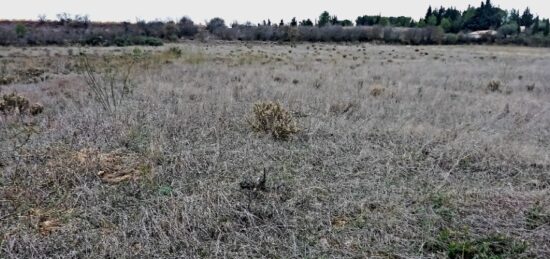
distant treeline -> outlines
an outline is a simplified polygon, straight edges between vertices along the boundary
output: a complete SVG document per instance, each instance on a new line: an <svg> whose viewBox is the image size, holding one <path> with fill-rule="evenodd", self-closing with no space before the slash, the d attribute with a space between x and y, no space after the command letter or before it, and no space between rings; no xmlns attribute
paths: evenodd
<svg viewBox="0 0 550 259"><path fill-rule="evenodd" d="M96 46L109 46L146 45L157 46L162 45L166 41L176 41L181 38L188 37L194 37L199 31L199 26L195 25L192 20L185 17L178 22L168 21L169 22L155 21L149 22L141 21L134 23L125 22L119 23L106 23L92 22L85 16L77 16L73 17L67 14L58 15L58 20L52 21L42 19L38 21L0 21L0 44L5 46L12 45L20 46L25 45L31 46L42 45L69 45L76 44Z"/></svg>
<svg viewBox="0 0 550 259"><path fill-rule="evenodd" d="M154 45L161 45L165 42L176 41L183 38L204 40L214 38L224 40L261 41L296 41L329 42L355 41L366 42L371 41L402 44L457 44L480 43L513 44L535 46L550 46L550 20L535 16L528 7L522 12L515 10L507 11L493 5L490 0L486 0L478 7L469 6L466 10L462 11L452 8L428 8L425 17L417 21L409 17L386 17L379 15L372 16L366 15L357 17L355 23L349 20L341 20L325 11L314 21L307 19L299 21L295 18L287 23L282 20L276 24L268 20L255 24L248 23L242 24L232 23L229 27L222 18L213 18L204 26L197 25L190 18L185 17L178 21L160 21L128 23L102 23L92 22L85 16L58 15L56 21L47 20L43 16L37 21L0 21L0 45L60 45L75 44L99 46Z"/></svg>

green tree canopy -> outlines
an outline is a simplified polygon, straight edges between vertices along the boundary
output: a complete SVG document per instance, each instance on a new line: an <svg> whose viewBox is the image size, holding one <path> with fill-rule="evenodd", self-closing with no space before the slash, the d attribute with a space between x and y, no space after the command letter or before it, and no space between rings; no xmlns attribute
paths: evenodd
<svg viewBox="0 0 550 259"><path fill-rule="evenodd" d="M331 18L330 14L326 11L324 11L319 17L318 26L321 27L328 25L329 25Z"/></svg>

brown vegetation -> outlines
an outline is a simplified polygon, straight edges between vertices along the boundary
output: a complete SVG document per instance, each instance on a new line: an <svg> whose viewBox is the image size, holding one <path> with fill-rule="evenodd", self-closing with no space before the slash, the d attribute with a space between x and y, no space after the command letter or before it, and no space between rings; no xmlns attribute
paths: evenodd
<svg viewBox="0 0 550 259"><path fill-rule="evenodd" d="M292 115L277 102L261 102L254 104L252 117L248 121L253 130L260 132L270 133L275 139L288 139L293 134L294 134L300 131L295 120Z"/></svg>
<svg viewBox="0 0 550 259"><path fill-rule="evenodd" d="M0 48L1 74L12 75L35 68L42 70L44 80L18 80L0 86L2 109L0 121L0 258L152 258L245 258L250 257L313 258L550 258L549 189L550 90L547 83L550 54L544 49L483 46L433 46L415 47L360 44L310 44L190 42L154 48L27 48ZM107 109L84 75L89 71L116 100L116 111ZM79 52L84 52L90 66L83 70ZM491 79L498 83L499 87L489 87ZM28 116L43 109L44 115Z"/></svg>

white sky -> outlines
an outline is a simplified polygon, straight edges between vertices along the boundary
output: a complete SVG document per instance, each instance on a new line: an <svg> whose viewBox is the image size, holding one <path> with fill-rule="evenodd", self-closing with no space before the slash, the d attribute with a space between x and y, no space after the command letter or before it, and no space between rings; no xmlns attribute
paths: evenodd
<svg viewBox="0 0 550 259"><path fill-rule="evenodd" d="M222 17L228 24L235 20L241 22L249 21L256 23L269 18L274 22L283 19L287 22L294 16L300 20L306 18L315 19L322 11L326 10L340 19L349 19L353 21L360 15L368 14L370 15L381 14L385 16L410 16L416 19L424 16L426 10L429 5L449 7L453 6L463 10L470 4L474 6L479 6L481 0L378 0L374 1L362 0L272 0L268 1L256 0L146 0L142 1L136 0L0 0L0 19L37 19L39 14L45 14L48 19L55 19L58 13L66 12L72 14L88 14L93 21L134 21L138 18L147 20L162 19L177 19L185 15L191 17L196 23L202 23L206 20L215 17ZM518 8L522 10L529 5L533 12L543 17L550 17L550 0L493 0L492 3L504 9Z"/></svg>

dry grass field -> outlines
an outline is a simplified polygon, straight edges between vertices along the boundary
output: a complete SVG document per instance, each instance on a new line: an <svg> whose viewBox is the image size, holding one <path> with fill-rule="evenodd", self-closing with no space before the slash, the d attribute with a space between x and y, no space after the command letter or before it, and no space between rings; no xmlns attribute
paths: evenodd
<svg viewBox="0 0 550 259"><path fill-rule="evenodd" d="M0 258L476 258L550 258L550 53L547 49L477 46L386 46L363 44L336 45L332 44L202 43L190 42L156 48L0 48L0 254Z"/></svg>

